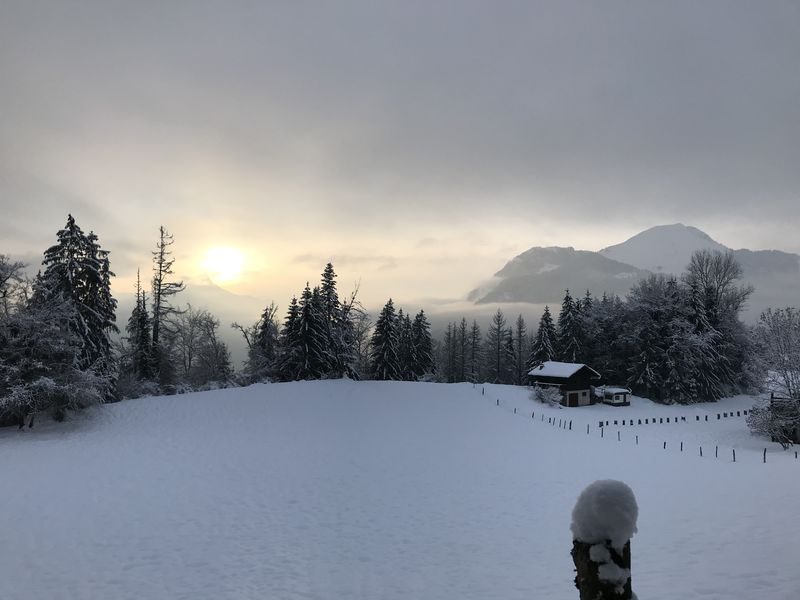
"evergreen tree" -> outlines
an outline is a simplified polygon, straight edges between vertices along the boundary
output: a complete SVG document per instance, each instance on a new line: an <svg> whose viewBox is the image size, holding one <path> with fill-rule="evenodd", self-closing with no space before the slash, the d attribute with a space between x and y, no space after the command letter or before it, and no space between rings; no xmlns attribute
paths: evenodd
<svg viewBox="0 0 800 600"><path fill-rule="evenodd" d="M508 370L507 341L508 331L506 327L506 320L502 310L498 308L491 321L487 334L486 346L487 358L487 371L488 381L495 383L502 383L505 378L505 374Z"/></svg>
<svg viewBox="0 0 800 600"><path fill-rule="evenodd" d="M580 306L577 306L567 289L566 291L558 321L558 343L560 351L560 360L572 363L580 362L582 354L582 346L581 317Z"/></svg>
<svg viewBox="0 0 800 600"><path fill-rule="evenodd" d="M400 378L406 381L412 381L416 379L415 370L415 366L417 361L414 343L413 325L410 316L406 315L401 308L398 312L398 348L397 352Z"/></svg>
<svg viewBox="0 0 800 600"><path fill-rule="evenodd" d="M536 335L533 342L527 365L528 370L530 370L546 361L552 361L556 359L558 354L556 345L557 335L554 323L548 306L546 305L543 313L540 319Z"/></svg>
<svg viewBox="0 0 800 600"><path fill-rule="evenodd" d="M59 298L71 304L75 310L75 317L72 323L74 332L80 341L81 348L77 358L79 368L83 370L92 369L98 373L109 374L113 373L113 359L111 351L110 334L117 331L115 320L116 300L111 296L110 279L115 275L110 271L109 254L99 246L97 237L92 233L85 235L70 214L65 227L57 233L57 243L45 251L43 260L44 272L39 275L34 285L33 301L40 303Z"/></svg>
<svg viewBox="0 0 800 600"><path fill-rule="evenodd" d="M481 341L482 337L480 328L476 320L473 321L469 334L469 346L468 350L469 354L468 367L469 373L468 380L475 383L481 380L482 354Z"/></svg>
<svg viewBox="0 0 800 600"><path fill-rule="evenodd" d="M421 377L427 373L432 373L434 369L433 352L432 340L430 330L430 325L423 310L420 310L415 317L412 326L412 334L415 360L413 367L413 373L417 378Z"/></svg>
<svg viewBox="0 0 800 600"><path fill-rule="evenodd" d="M284 381L293 381L300 378L302 359L300 348L299 324L300 318L300 309L297 298L293 296L290 302L279 339L279 365L277 371L278 376Z"/></svg>
<svg viewBox="0 0 800 600"><path fill-rule="evenodd" d="M323 377L329 369L331 359L326 347L328 339L324 313L324 305L318 288L310 289L308 283L301 296L297 324L297 340L300 358L298 375L299 379L317 379Z"/></svg>
<svg viewBox="0 0 800 600"><path fill-rule="evenodd" d="M514 347L514 383L517 385L523 385L527 383L527 371L526 366L527 360L527 326L522 314L519 314L515 324Z"/></svg>
<svg viewBox="0 0 800 600"><path fill-rule="evenodd" d="M381 380L394 380L399 379L399 368L397 352L398 338L398 324L393 302L390 298L383 308L376 322L371 340L371 367L375 378Z"/></svg>
<svg viewBox="0 0 800 600"><path fill-rule="evenodd" d="M153 377L155 368L150 334L151 330L151 323L147 307L146 292L142 289L139 270L137 268L136 296L134 309L132 311L126 327L127 337L130 348L130 368L133 376L139 380L147 380Z"/></svg>
<svg viewBox="0 0 800 600"><path fill-rule="evenodd" d="M459 324L456 336L457 350L456 354L457 366L456 381L463 382L467 380L468 326L465 316L464 318L463 316Z"/></svg>

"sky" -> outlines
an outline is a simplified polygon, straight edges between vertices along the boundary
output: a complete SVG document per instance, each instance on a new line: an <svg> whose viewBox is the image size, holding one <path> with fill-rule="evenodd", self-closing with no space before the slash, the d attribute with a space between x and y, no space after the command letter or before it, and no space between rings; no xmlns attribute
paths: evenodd
<svg viewBox="0 0 800 600"><path fill-rule="evenodd" d="M147 270L160 224L175 234L176 271L190 282L214 281L231 292L283 304L332 259L345 292L359 282L362 301L375 305L388 297L434 306L458 301L512 257L532 246L564 245L592 251L622 241L650 226L678 222L694 225L729 247L774 248L800 253L800 67L800 4L793 2L531 2L306 2L105 2L0 0L0 251L37 263L70 212L111 251L118 293L131 291L137 266ZM241 264L241 273L214 273L206 254L222 247Z"/></svg>

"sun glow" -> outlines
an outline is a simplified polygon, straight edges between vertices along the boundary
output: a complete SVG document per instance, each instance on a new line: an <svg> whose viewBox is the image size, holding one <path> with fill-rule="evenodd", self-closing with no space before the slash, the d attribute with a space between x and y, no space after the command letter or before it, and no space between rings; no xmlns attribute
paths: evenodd
<svg viewBox="0 0 800 600"><path fill-rule="evenodd" d="M214 283L218 284L233 283L240 279L245 263L245 257L242 251L237 248L229 247L214 247L207 250L204 258L201 264L202 269Z"/></svg>

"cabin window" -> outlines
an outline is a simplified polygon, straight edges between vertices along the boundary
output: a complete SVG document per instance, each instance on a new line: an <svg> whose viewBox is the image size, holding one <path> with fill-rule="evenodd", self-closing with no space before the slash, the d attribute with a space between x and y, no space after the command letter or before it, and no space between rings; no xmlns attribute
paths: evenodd
<svg viewBox="0 0 800 600"><path fill-rule="evenodd" d="M620 395L619 396L618 394L614 396L614 400L617 401L621 400Z"/></svg>
<svg viewBox="0 0 800 600"><path fill-rule="evenodd" d="M582 392L582 397L586 397L587 396L587 392L585 391Z"/></svg>

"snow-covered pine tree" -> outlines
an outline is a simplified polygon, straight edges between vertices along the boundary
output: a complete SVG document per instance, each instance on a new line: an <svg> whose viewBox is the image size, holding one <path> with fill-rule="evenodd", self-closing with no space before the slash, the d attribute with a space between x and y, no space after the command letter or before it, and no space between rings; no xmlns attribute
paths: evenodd
<svg viewBox="0 0 800 600"><path fill-rule="evenodd" d="M549 307L546 305L540 319L536 335L533 342L530 354L526 368L529 370L547 361L551 361L556 359L558 355L556 346L557 334Z"/></svg>
<svg viewBox="0 0 800 600"><path fill-rule="evenodd" d="M35 416L38 412L48 412L60 421L67 411L106 401L112 394L113 379L109 374L90 369L81 369L80 364L85 351L85 342L78 326L85 322L75 301L65 299L61 294L42 289L48 282L39 278L36 300L16 311L0 322L0 425L21 424L27 415Z"/></svg>
<svg viewBox="0 0 800 600"><path fill-rule="evenodd" d="M577 363L581 361L583 346L582 339L581 322L582 318L580 306L577 306L568 290L566 290L558 320L558 344L560 352L560 359L565 362Z"/></svg>
<svg viewBox="0 0 800 600"><path fill-rule="evenodd" d="M428 373L432 373L434 365L433 356L433 347L430 329L430 325L424 312L424 310L420 310L415 317L412 324L412 334L415 360L413 367L413 374L418 378Z"/></svg>
<svg viewBox="0 0 800 600"><path fill-rule="evenodd" d="M148 380L153 377L155 368L151 337L151 323L147 308L146 293L141 286L140 273L137 268L136 295L135 304L128 321L126 328L128 345L130 350L129 364L132 376L138 380Z"/></svg>
<svg viewBox="0 0 800 600"><path fill-rule="evenodd" d="M324 376L328 371L331 359L327 347L327 333L325 322L323 303L318 288L311 289L307 283L299 302L299 311L297 323L297 340L300 358L298 375L299 379L318 379Z"/></svg>
<svg viewBox="0 0 800 600"><path fill-rule="evenodd" d="M507 360L507 342L508 330L506 327L506 320L502 310L498 308L496 312L493 316L487 332L486 343L487 367L487 380L494 383L504 383L505 375L508 369Z"/></svg>
<svg viewBox="0 0 800 600"><path fill-rule="evenodd" d="M481 382L481 377L483 358L481 343L482 337L480 328L476 320L473 321L469 334L469 345L468 376L468 380L473 383Z"/></svg>
<svg viewBox="0 0 800 600"><path fill-rule="evenodd" d="M91 369L100 374L112 376L114 372L113 357L111 351L110 334L117 331L115 323L116 300L111 296L110 281L114 274L110 270L108 253L99 246L97 238L93 233L85 235L70 214L65 227L57 233L57 243L45 251L43 260L44 272L39 275L34 285L33 303L59 298L73 305L75 310L74 331L82 345L77 358L79 368L83 370Z"/></svg>
<svg viewBox="0 0 800 600"><path fill-rule="evenodd" d="M412 322L409 315L405 314L401 308L398 312L398 317L397 321L398 327L398 353L399 374L401 379L407 381L412 381L416 379L414 369L417 361L414 343Z"/></svg>
<svg viewBox="0 0 800 600"><path fill-rule="evenodd" d="M528 369L526 369L528 345L527 325L522 315L519 314L515 324L514 347L514 383L517 385L523 385L527 383L527 373Z"/></svg>
<svg viewBox="0 0 800 600"><path fill-rule="evenodd" d="M381 311L375 324L371 340L371 366L374 378L380 380L399 380L399 368L397 352L398 336L397 318L391 297Z"/></svg>
<svg viewBox="0 0 800 600"><path fill-rule="evenodd" d="M300 378L301 364L300 338L299 333L300 309L297 299L294 295L289 304L284 322L279 338L277 376L284 381L293 381Z"/></svg>
<svg viewBox="0 0 800 600"><path fill-rule="evenodd" d="M331 262L328 262L321 276L320 293L327 337L326 346L326 352L330 357L330 361L327 376L338 378L347 375L351 377L358 377L357 372L354 367L357 361L357 335L355 321L361 308L356 299L358 290L354 291L348 300L342 302L339 298L336 281L337 276Z"/></svg>
<svg viewBox="0 0 800 600"><path fill-rule="evenodd" d="M462 317L458 327L457 336L457 375L456 380L459 382L467 381L468 340L468 325L465 317Z"/></svg>

